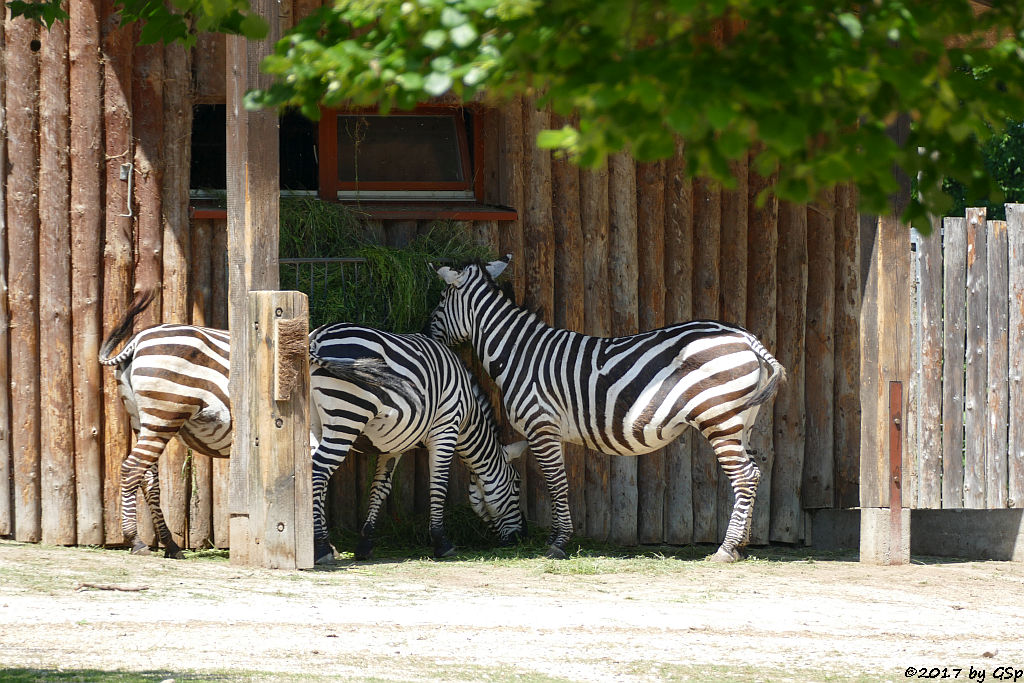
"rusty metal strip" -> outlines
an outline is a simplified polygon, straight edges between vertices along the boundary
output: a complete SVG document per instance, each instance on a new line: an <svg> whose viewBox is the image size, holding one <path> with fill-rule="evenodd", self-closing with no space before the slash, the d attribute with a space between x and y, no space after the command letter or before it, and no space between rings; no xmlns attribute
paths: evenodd
<svg viewBox="0 0 1024 683"><path fill-rule="evenodd" d="M901 564L900 550L902 535L902 466L903 456L902 452L903 406L903 384L899 381L889 381L889 464L890 554L892 564Z"/></svg>

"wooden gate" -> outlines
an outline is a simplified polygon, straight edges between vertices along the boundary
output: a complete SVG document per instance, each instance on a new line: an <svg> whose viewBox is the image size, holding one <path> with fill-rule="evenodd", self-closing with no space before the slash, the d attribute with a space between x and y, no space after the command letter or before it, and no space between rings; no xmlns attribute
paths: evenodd
<svg viewBox="0 0 1024 683"><path fill-rule="evenodd" d="M965 217L948 217L934 223L931 236L914 235L912 261L916 274L912 284L913 319L911 377L907 419L907 448L904 471L904 506L914 508L962 508L993 509L1024 506L1024 233L1024 204L1007 204L1005 220L987 220L985 209L967 209Z"/></svg>

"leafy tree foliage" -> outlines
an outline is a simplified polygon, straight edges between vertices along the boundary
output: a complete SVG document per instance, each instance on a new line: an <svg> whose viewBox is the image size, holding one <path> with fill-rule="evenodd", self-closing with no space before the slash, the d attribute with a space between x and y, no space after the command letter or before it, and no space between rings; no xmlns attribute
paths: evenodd
<svg viewBox="0 0 1024 683"><path fill-rule="evenodd" d="M280 41L262 67L278 78L269 90L249 94L251 106L296 105L315 118L318 106L367 105L404 108L444 94L468 101L482 92L495 100L530 91L578 124L540 135L539 145L565 151L585 166L599 165L609 153L626 148L640 161L671 156L675 135L684 138L689 171L731 184L730 163L753 150L755 171L776 176L774 191L783 199L805 202L836 183L857 182L864 209L881 213L899 187L894 166L916 180L917 192L904 217L920 222L927 210L941 214L951 205L942 180L951 177L979 197L999 192L986 173L980 146L1024 106L1024 1L1008 0L976 12L968 0L879 0L847 4L832 0L603 0L343 0L305 19ZM898 143L888 132L901 114L909 118L909 135Z"/></svg>
<svg viewBox="0 0 1024 683"><path fill-rule="evenodd" d="M1016 121L1008 124L1003 132L992 137L983 146L986 168L1001 192L1006 202L1024 203L1024 121ZM965 187L955 181L947 180L946 190L953 198L954 203L949 215L959 216L964 214L964 210L969 207L986 207L988 219L1005 220L1005 207L1002 201L992 202L987 196L970 196Z"/></svg>

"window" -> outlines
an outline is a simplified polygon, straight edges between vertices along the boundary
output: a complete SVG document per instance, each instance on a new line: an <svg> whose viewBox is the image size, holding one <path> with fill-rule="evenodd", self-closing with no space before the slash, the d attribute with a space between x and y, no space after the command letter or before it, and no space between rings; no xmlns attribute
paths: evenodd
<svg viewBox="0 0 1024 683"><path fill-rule="evenodd" d="M393 112L386 116L370 112L348 111L325 111L320 123L319 138L321 157L319 186L322 198L367 201L384 200L427 200L472 201L478 199L474 170L475 151L471 145L473 114L470 109L451 107L420 107L410 112Z"/></svg>

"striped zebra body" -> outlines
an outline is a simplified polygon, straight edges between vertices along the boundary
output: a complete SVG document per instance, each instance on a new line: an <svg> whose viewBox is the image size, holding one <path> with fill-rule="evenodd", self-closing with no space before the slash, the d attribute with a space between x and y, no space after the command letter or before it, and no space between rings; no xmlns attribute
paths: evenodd
<svg viewBox="0 0 1024 683"><path fill-rule="evenodd" d="M431 336L450 345L469 339L480 361L501 390L506 411L514 427L526 436L547 482L552 501L551 556L562 556L572 532L561 443L568 440L611 455L640 455L663 447L679 436L687 426L696 426L710 443L736 494L729 526L715 559L732 560L740 558L737 549L747 543L760 473L747 448L749 433L761 404L770 399L786 376L783 368L749 331L716 321L694 321L626 337L600 338L548 327L535 314L515 306L492 282L508 263L499 260L486 266L470 265L460 271L442 267L437 274L448 284L431 319Z"/></svg>
<svg viewBox="0 0 1024 683"><path fill-rule="evenodd" d="M137 298L122 320L105 341L100 351L99 363L114 367L120 395L137 437L135 446L121 465L122 531L133 552L144 553L149 550L137 535L136 497L140 487L151 512L155 529L168 557L181 557L181 550L174 541L160 511L158 461L168 442L176 436L196 452L215 457L230 456L232 435L228 383L230 340L226 331L187 325L164 324L145 329L132 336L118 354L111 356L114 349L131 331L134 321L152 300L152 292Z"/></svg>
<svg viewBox="0 0 1024 683"><path fill-rule="evenodd" d="M402 335L344 323L321 327L310 334L313 433L319 442L314 459L313 488L315 521L321 522L327 482L361 435L380 453L368 518L363 528L357 556L366 558L372 550L372 536L381 505L391 487L391 472L402 452L422 444L429 452L430 484L430 530L436 557L448 555L454 550L443 529L443 509L452 454L461 456L471 473L470 500L478 514L488 521L503 543L516 542L525 528L519 505L518 475L509 461L525 449L525 442L504 448L500 443L493 413L488 401L460 360L448 348L420 334ZM314 532L320 558L326 551L326 529L318 525Z"/></svg>

